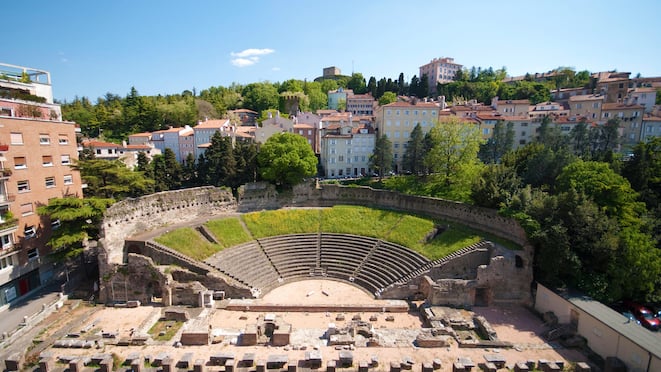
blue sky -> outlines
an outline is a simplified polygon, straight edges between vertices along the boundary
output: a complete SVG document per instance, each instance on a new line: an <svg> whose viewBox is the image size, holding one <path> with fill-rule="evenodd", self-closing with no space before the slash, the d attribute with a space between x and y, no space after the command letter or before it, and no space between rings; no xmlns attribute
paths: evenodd
<svg viewBox="0 0 661 372"><path fill-rule="evenodd" d="M650 76L661 76L661 28L658 24L661 0L599 1L595 0L411 1L378 0L326 1L300 0L213 1L125 0L100 1L80 0L24 0L4 3L2 20L4 43L0 51L0 62L47 70L51 75L55 99L62 101L84 96L94 100L108 92L125 96L133 85L141 95L172 94L195 88L198 92L212 86L229 86L232 82L283 81L291 78L311 80L320 75L324 67L337 66L346 74L359 71L365 76L397 78L402 71L407 81L433 58L449 56L465 66L506 67L510 75L547 71L559 66L569 66L580 70L601 71L614 69Z"/></svg>

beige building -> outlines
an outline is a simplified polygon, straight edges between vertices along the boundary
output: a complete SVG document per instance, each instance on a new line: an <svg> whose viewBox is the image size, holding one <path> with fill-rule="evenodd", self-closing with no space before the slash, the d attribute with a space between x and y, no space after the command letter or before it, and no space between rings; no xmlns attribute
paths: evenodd
<svg viewBox="0 0 661 372"><path fill-rule="evenodd" d="M623 147L623 151L627 151L641 140L642 128L642 120L644 111L644 107L640 105L626 102L628 103L604 103L602 110L602 118L601 122L604 123L611 119L616 118L620 120L621 136L621 143Z"/></svg>
<svg viewBox="0 0 661 372"><path fill-rule="evenodd" d="M561 295L537 283L535 303L535 309L540 313L552 312L557 317L560 324L572 325L578 334L586 339L588 348L604 359L608 357L617 357L624 363L629 371L661 371L661 345L658 334L649 331L610 308L585 296L566 294Z"/></svg>
<svg viewBox="0 0 661 372"><path fill-rule="evenodd" d="M369 92L368 94L356 94L348 95L346 101L346 111L351 113L354 115L369 116L373 115L374 109L376 105L376 101Z"/></svg>
<svg viewBox="0 0 661 372"><path fill-rule="evenodd" d="M258 143L264 143L273 135L278 133L285 132L293 133L294 128L294 124L292 120L286 118L281 116L277 111L275 116L271 116L267 119L262 122L260 127L259 125L255 130L255 141Z"/></svg>
<svg viewBox="0 0 661 372"><path fill-rule="evenodd" d="M447 58L435 58L428 63L419 67L419 76L420 80L425 74L427 76L430 92L435 92L438 83L445 84L454 81L457 71L461 70L463 66L454 62L453 58L445 57Z"/></svg>
<svg viewBox="0 0 661 372"><path fill-rule="evenodd" d="M440 108L438 103L434 102L403 102L399 101L382 106L378 106L375 112L375 118L376 136L386 135L393 145L394 170L399 171L411 132L418 123L425 135L439 119Z"/></svg>
<svg viewBox="0 0 661 372"><path fill-rule="evenodd" d="M497 97L493 97L491 107L502 115L509 116L527 116L530 109L530 101L526 99L522 100L501 100Z"/></svg>
<svg viewBox="0 0 661 372"><path fill-rule="evenodd" d="M605 96L600 94L592 94L588 95L580 95L569 97L569 104L570 116L574 116L585 117L589 119L599 120L602 117L601 112L602 106L605 102Z"/></svg>

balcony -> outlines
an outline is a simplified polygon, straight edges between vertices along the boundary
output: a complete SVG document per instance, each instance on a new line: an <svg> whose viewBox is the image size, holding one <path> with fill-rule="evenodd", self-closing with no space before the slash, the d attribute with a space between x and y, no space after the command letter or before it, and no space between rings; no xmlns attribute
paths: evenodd
<svg viewBox="0 0 661 372"><path fill-rule="evenodd" d="M8 219L0 218L0 236L5 235L7 235L16 232L18 229L18 222L19 222L17 218L10 218Z"/></svg>
<svg viewBox="0 0 661 372"><path fill-rule="evenodd" d="M5 180L9 178L12 174L12 170L7 168L3 168L5 169L0 169L0 180Z"/></svg>
<svg viewBox="0 0 661 372"><path fill-rule="evenodd" d="M0 144L0 152L7 152L9 149L9 145L5 144Z"/></svg>
<svg viewBox="0 0 661 372"><path fill-rule="evenodd" d="M13 194L4 194L0 193L0 207L9 205L10 204L15 201L16 196ZM0 220L1 222L1 218Z"/></svg>

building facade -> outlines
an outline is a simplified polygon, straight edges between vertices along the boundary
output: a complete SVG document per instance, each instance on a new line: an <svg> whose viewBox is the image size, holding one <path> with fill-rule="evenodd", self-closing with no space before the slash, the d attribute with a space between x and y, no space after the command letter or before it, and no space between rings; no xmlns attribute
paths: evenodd
<svg viewBox="0 0 661 372"><path fill-rule="evenodd" d="M423 134L427 133L439 119L439 115L440 109L438 103L430 102L403 102L400 101L377 107L375 114L375 119L376 135L381 136L386 135L393 145L394 169L397 173L401 168L401 165L411 132L417 124L420 124Z"/></svg>
<svg viewBox="0 0 661 372"><path fill-rule="evenodd" d="M66 197L82 197L82 183L79 173L69 166L79 157L76 141L76 128L74 123L51 120L35 119L7 116L0 116L0 178L0 309L51 280L56 274L57 270L54 262L49 258L50 248L47 244L53 230L60 227L60 220L52 221L37 214L37 208L42 205L47 205L50 199Z"/></svg>
<svg viewBox="0 0 661 372"><path fill-rule="evenodd" d="M463 66L454 62L453 58L445 57L447 58L435 58L428 63L419 67L419 77L421 80L423 76L427 76L430 92L434 92L438 83L445 84L454 81L457 71L461 70Z"/></svg>

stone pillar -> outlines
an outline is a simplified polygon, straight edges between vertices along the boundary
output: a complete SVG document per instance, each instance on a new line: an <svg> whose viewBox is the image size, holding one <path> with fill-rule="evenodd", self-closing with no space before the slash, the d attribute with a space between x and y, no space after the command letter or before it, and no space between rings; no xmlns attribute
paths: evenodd
<svg viewBox="0 0 661 372"><path fill-rule="evenodd" d="M22 369L22 358L21 354L17 352L12 354L8 357L5 360L5 367L7 371L18 371Z"/></svg>
<svg viewBox="0 0 661 372"><path fill-rule="evenodd" d="M258 360L256 364L256 372L265 372L266 370L266 361L264 360Z"/></svg>
<svg viewBox="0 0 661 372"><path fill-rule="evenodd" d="M163 359L161 363L162 369L163 372L173 372L174 361L172 358L168 357L167 357Z"/></svg>
<svg viewBox="0 0 661 372"><path fill-rule="evenodd" d="M141 372L143 366L143 362L140 357L137 359L132 361L130 365L132 372Z"/></svg>
<svg viewBox="0 0 661 372"><path fill-rule="evenodd" d="M423 362L425 363L422 363L421 371L424 372L431 372L434 370L433 365L434 364L427 362Z"/></svg>
<svg viewBox="0 0 661 372"><path fill-rule="evenodd" d="M326 372L336 372L336 370L337 362L334 360L329 360L327 363L327 365Z"/></svg>
<svg viewBox="0 0 661 372"><path fill-rule="evenodd" d="M82 359L74 359L69 362L69 372L82 372L84 365Z"/></svg>
<svg viewBox="0 0 661 372"><path fill-rule="evenodd" d="M194 372L204 372L205 370L205 360L203 359L197 359L194 364L193 369Z"/></svg>
<svg viewBox="0 0 661 372"><path fill-rule="evenodd" d="M45 358L41 358L39 362L39 366L40 372L51 372L53 369L54 361L53 363L53 358L49 357L43 357Z"/></svg>
<svg viewBox="0 0 661 372"><path fill-rule="evenodd" d="M113 370L113 359L109 357L104 359L100 362L100 367L99 371L102 372L112 372Z"/></svg>
<svg viewBox="0 0 661 372"><path fill-rule="evenodd" d="M289 360L288 363L287 372L296 372L297 370L298 361L293 359L291 360Z"/></svg>
<svg viewBox="0 0 661 372"><path fill-rule="evenodd" d="M400 372L401 370L401 365L399 362L395 362L394 361L390 362L390 372Z"/></svg>

